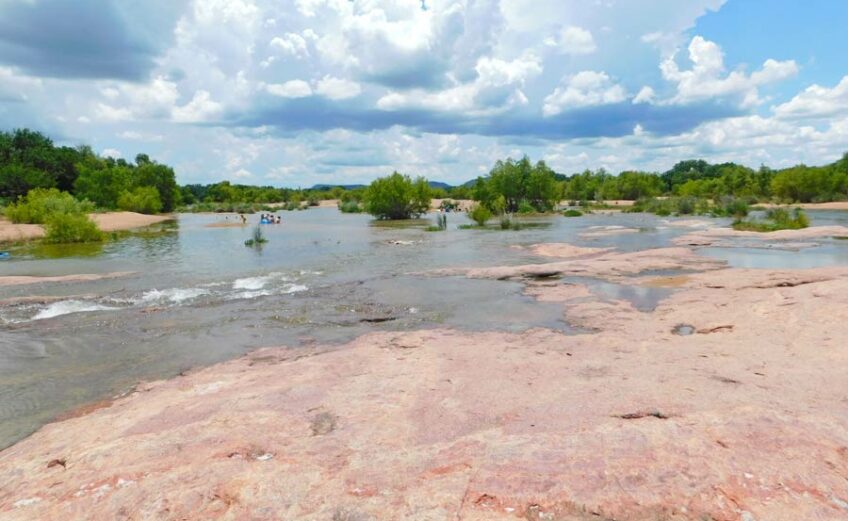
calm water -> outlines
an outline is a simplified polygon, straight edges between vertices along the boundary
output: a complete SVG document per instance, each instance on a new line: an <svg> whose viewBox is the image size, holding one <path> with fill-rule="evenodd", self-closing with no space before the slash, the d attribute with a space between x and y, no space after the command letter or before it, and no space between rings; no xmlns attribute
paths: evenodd
<svg viewBox="0 0 848 521"><path fill-rule="evenodd" d="M564 242L597 247L612 246L624 251L668 246L671 239L691 230L667 225L670 219L638 214L594 215L570 219L555 216L528 220L536 226L519 231L459 230L455 226L469 222L463 214L448 214L449 231L431 234L422 229L433 219L402 226L376 225L365 215L342 215L334 209L316 209L283 214L284 225L262 227L270 241L259 250L243 246L253 228L211 228L206 225L228 221L218 215L180 215L175 222L98 246L68 247L27 246L12 250L12 259L0 262L1 275L60 275L130 271L135 275L108 280L0 287L0 448L14 442L65 410L125 391L140 380L172 376L184 369L232 358L257 347L342 342L370 331L444 326L478 330L521 331L537 325L571 331L558 304L541 304L523 296L521 284L454 277L426 278L413 273L437 268L531 263L544 261L516 247L543 242ZM848 263L848 241L824 240L819 246L794 252L741 248L703 250L734 265L750 267L802 267ZM596 290L607 297L629 299L641 309L649 309L668 294L593 281ZM578 234L611 225L637 228L640 232L583 239ZM848 212L810 212L815 224L848 224ZM42 302L20 302L12 299L43 296Z"/></svg>

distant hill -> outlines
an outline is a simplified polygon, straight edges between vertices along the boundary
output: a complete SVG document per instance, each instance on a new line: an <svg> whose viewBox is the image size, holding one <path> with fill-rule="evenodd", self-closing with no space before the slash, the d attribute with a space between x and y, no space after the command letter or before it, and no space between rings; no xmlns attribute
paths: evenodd
<svg viewBox="0 0 848 521"><path fill-rule="evenodd" d="M450 185L446 183L435 181L429 181L429 186L432 188L443 189L447 189L452 188L452 185Z"/></svg>
<svg viewBox="0 0 848 521"><path fill-rule="evenodd" d="M351 190L363 188L367 185L360 184L342 185L317 184L310 188L310 190L328 190L334 188L341 188L345 190Z"/></svg>

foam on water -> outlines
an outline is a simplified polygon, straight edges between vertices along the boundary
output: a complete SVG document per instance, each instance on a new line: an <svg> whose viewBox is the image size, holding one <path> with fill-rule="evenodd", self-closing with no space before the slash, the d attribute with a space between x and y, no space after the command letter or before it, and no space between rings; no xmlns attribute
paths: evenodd
<svg viewBox="0 0 848 521"><path fill-rule="evenodd" d="M286 277L279 273L273 273L263 276L251 277L236 279L233 283L233 289L242 290L259 290L263 288L272 281L277 279L284 280L288 280Z"/></svg>
<svg viewBox="0 0 848 521"><path fill-rule="evenodd" d="M210 293L209 290L201 288L169 288L171 289L161 290L153 289L142 294L141 303L163 302L168 302L176 304L180 304L184 302Z"/></svg>
<svg viewBox="0 0 848 521"><path fill-rule="evenodd" d="M11 324L52 318L74 313L98 311L114 311L154 305L170 307L174 306L193 305L198 298L229 300L248 300L271 295L287 295L303 292L309 289L306 285L292 282L290 278L281 273L271 273L267 275L203 284L198 287L155 289L146 290L139 294L122 296L111 296L93 299L68 299L44 305L37 304L10 306L0 309L0 324Z"/></svg>
<svg viewBox="0 0 848 521"><path fill-rule="evenodd" d="M57 317L63 315L75 313L98 311L105 311L117 309L112 307L106 306L89 301L75 300L69 300L65 301L61 301L50 304L35 315L31 320L39 320Z"/></svg>

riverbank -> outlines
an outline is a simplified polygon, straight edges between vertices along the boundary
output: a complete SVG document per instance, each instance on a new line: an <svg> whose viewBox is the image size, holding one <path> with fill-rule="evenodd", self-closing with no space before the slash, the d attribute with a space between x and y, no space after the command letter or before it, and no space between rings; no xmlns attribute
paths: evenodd
<svg viewBox="0 0 848 521"><path fill-rule="evenodd" d="M107 212L105 213L95 213L89 215L101 231L108 232L129 230L153 225L173 219L173 215L149 215L132 212ZM24 224L15 224L0 216L0 243L31 240L44 237L44 227L40 225Z"/></svg>
<svg viewBox="0 0 848 521"><path fill-rule="evenodd" d="M753 520L844 519L848 514L848 384L843 369L848 361L848 267L801 270L734 270L683 247L620 253L547 244L531 247L540 255L559 258L546 264L435 271L428 275L520 280L536 300L560 303L567 321L579 330L579 335L538 328L521 334L463 332L447 329L372 333L339 347L271 348L169 380L143 384L127 396L82 410L74 417L51 424L0 454L0 513L4 519L177 519L496 520L681 519ZM575 274L643 290L664 286L676 289L648 311L598 292L598 288L557 278Z"/></svg>

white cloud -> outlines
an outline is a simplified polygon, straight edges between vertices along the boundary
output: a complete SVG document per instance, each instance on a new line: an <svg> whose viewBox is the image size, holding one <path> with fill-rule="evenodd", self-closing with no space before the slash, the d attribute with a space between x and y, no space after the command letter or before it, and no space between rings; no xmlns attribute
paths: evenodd
<svg viewBox="0 0 848 521"><path fill-rule="evenodd" d="M198 90L190 102L183 106L173 108L173 120L177 122L194 123L207 121L217 116L222 112L223 108L221 104L213 100L209 92L204 90Z"/></svg>
<svg viewBox="0 0 848 521"><path fill-rule="evenodd" d="M317 82L315 92L332 100L343 100L356 97L360 95L362 91L361 86L356 82L350 80L333 77L328 75Z"/></svg>
<svg viewBox="0 0 848 521"><path fill-rule="evenodd" d="M777 106L773 110L778 117L785 118L825 118L848 113L848 76L844 76L836 86L829 88L814 84L795 96L789 101Z"/></svg>
<svg viewBox="0 0 848 521"><path fill-rule="evenodd" d="M122 157L122 153L118 150L112 148L108 148L103 150L102 150L101 154L102 156L117 159Z"/></svg>
<svg viewBox="0 0 848 521"><path fill-rule="evenodd" d="M558 51L563 54L576 55L584 55L593 53L598 49L592 34L589 30L575 26L570 26L561 30L557 37L550 37L545 40L546 45L552 47L556 47Z"/></svg>
<svg viewBox="0 0 848 521"><path fill-rule="evenodd" d="M164 139L162 135L156 134L147 134L134 131L125 131L118 134L120 138L134 141L153 142L160 142Z"/></svg>
<svg viewBox="0 0 848 521"><path fill-rule="evenodd" d="M654 102L656 98L656 94L653 88L649 86L644 86L631 101L635 104L649 103L649 104Z"/></svg>
<svg viewBox="0 0 848 521"><path fill-rule="evenodd" d="M475 68L477 77L473 82L458 85L444 90L432 92L419 89L405 92L391 92L378 99L377 107L383 110L399 110L405 108L416 108L440 111L458 111L473 115L492 114L504 111L517 106L527 105L528 100L522 89L526 81L542 72L541 61L531 53L515 60L509 61L491 58L481 58Z"/></svg>
<svg viewBox="0 0 848 521"><path fill-rule="evenodd" d="M265 90L273 95L286 98L300 98L310 96L312 95L312 89L307 81L299 80L292 80L279 84L269 84L265 85Z"/></svg>
<svg viewBox="0 0 848 521"><path fill-rule="evenodd" d="M253 174L247 170L243 168L242 168L233 173L233 177L237 179L244 179L248 178L253 177Z"/></svg>
<svg viewBox="0 0 848 521"><path fill-rule="evenodd" d="M688 47L689 55L693 67L689 70L681 70L677 64L673 55L663 61L660 66L663 77L667 80L677 84L677 94L668 102L678 104L683 104L720 98L733 98L740 106L749 107L761 103L757 87L789 78L798 73L798 65L792 60L782 62L771 59L766 61L761 69L749 75L739 70L731 72L725 76L724 58L721 48L715 43L707 40L700 36L695 36Z"/></svg>
<svg viewBox="0 0 848 521"><path fill-rule="evenodd" d="M553 116L568 110L578 108L624 102L627 98L626 90L620 85L614 83L606 72L582 71L563 80L562 85L556 88L544 101L543 112L545 116Z"/></svg>
<svg viewBox="0 0 848 521"><path fill-rule="evenodd" d="M306 58L309 56L309 52L306 39L301 35L294 33L287 33L281 37L274 37L269 44L274 49L278 50L284 54L299 58Z"/></svg>
<svg viewBox="0 0 848 521"><path fill-rule="evenodd" d="M95 111L98 118L105 121L121 121L135 119L165 119L169 117L179 96L176 84L162 76L157 76L149 84L122 84L118 86L102 89L101 93L113 103L117 102L123 97L123 102L120 106L116 106L100 103L96 107Z"/></svg>

